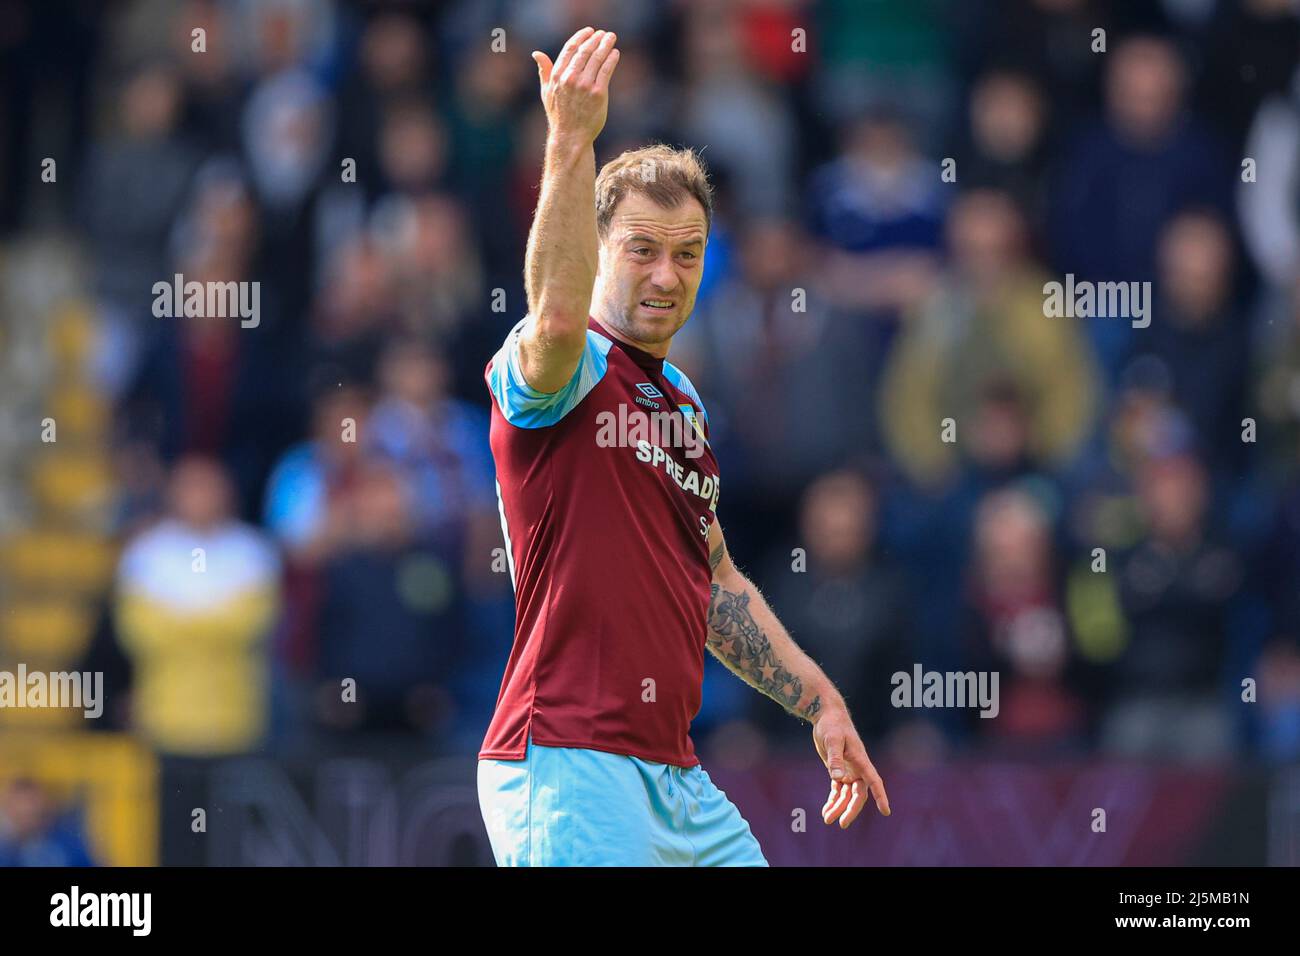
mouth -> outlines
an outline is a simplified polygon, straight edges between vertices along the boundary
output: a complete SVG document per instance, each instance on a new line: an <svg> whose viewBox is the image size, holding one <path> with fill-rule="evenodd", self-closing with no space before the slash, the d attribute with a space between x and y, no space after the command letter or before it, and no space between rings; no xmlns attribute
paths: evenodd
<svg viewBox="0 0 1300 956"><path fill-rule="evenodd" d="M675 304L672 300L651 298L643 300L639 303L641 307L653 313L665 314L675 310Z"/></svg>

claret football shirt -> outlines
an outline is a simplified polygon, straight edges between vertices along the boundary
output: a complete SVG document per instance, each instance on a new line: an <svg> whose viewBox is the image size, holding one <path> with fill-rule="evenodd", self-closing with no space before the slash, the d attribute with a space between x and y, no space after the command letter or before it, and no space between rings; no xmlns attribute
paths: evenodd
<svg viewBox="0 0 1300 956"><path fill-rule="evenodd" d="M558 393L541 393L529 387L520 369L519 341L526 319L516 325L484 371L492 397L491 446L496 465L498 498L516 604L514 643L480 758L523 759L529 735L539 745L596 749L684 767L698 764L688 729L700 706L711 577L707 542L719 495L718 465L708 442L708 416L691 381L671 363L617 340L594 318L589 320L585 349L572 379Z"/></svg>

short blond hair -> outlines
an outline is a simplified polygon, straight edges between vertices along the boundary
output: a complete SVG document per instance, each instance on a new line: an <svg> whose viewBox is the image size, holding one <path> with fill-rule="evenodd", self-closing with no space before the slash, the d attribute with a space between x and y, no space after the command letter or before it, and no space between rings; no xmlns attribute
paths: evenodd
<svg viewBox="0 0 1300 956"><path fill-rule="evenodd" d="M604 165L597 176L595 187L597 230L600 238L605 239L617 205L629 194L643 194L662 208L674 209L691 196L703 207L706 223L706 235L711 227L713 198L707 170L695 152L689 149L676 149L661 143L624 152Z"/></svg>

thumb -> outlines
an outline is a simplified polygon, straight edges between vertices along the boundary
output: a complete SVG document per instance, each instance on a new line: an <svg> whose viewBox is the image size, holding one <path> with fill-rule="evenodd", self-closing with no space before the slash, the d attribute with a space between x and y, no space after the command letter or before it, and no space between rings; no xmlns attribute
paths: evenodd
<svg viewBox="0 0 1300 956"><path fill-rule="evenodd" d="M842 779L845 775L843 755L843 738L837 737L826 739L826 764L831 778L837 781Z"/></svg>
<svg viewBox="0 0 1300 956"><path fill-rule="evenodd" d="M537 63L540 81L543 85L549 82L550 76L554 65L545 52L533 51L532 58Z"/></svg>

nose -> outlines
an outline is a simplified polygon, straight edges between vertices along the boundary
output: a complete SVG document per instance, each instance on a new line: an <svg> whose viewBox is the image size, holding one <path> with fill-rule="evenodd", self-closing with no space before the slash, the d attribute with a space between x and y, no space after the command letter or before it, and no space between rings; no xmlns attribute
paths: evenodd
<svg viewBox="0 0 1300 956"><path fill-rule="evenodd" d="M651 280L658 292L671 293L679 284L678 276L672 262L670 254L664 253L656 262L651 275Z"/></svg>

